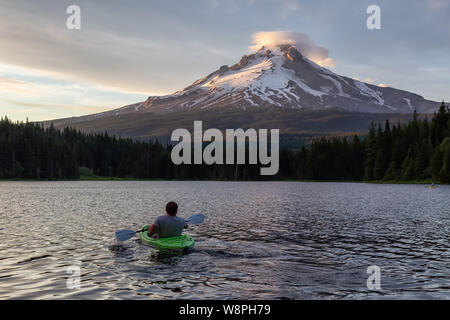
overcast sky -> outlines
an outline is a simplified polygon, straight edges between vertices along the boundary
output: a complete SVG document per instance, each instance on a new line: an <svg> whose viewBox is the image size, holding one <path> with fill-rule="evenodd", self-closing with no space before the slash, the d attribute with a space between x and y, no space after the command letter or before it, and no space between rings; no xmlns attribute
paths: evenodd
<svg viewBox="0 0 450 320"><path fill-rule="evenodd" d="M159 0L99 1L69 0L0 0L0 114L15 119L40 120L74 116L103 111L144 100L150 95L168 94L181 89L225 64L230 65L238 61L242 55L251 52L251 47L264 41L269 36L287 35L308 42L305 48L319 53L322 64L336 73L376 84L381 84L411 91L433 100L450 100L450 0L359 0L310 1L304 0ZM366 7L376 3L381 9L381 30L369 30L366 26ZM81 8L81 30L69 30L66 26L66 8L73 3Z"/></svg>

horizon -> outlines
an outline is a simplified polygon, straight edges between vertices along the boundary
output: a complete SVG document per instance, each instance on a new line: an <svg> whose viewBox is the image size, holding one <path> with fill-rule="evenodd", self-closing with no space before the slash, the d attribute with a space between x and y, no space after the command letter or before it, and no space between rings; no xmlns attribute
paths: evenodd
<svg viewBox="0 0 450 320"><path fill-rule="evenodd" d="M152 95L166 95L184 88L223 65L231 65L260 45L293 41L302 54L335 73L375 85L387 86L412 92L437 102L450 99L450 89L446 86L450 81L450 44L442 39L450 39L450 22L446 18L450 12L450 0L423 0L413 4L405 1L378 1L381 11L381 30L369 30L366 26L366 9L372 2L364 1L357 4L346 1L330 4L318 0L313 4L295 0L273 1L203 1L187 5L182 2L161 3L152 1L134 1L133 5L112 1L107 4L96 4L83 0L76 3L81 9L81 29L72 31L66 27L67 9L72 1L29 3L25 1L5 1L0 5L6 17L0 23L0 45L4 48L0 60L0 114L14 120L38 121L80 116L106 111L145 100Z"/></svg>

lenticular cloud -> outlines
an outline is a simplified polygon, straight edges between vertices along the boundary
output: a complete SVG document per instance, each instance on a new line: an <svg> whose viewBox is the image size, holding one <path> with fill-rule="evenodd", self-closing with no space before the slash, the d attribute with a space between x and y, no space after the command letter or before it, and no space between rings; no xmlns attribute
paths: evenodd
<svg viewBox="0 0 450 320"><path fill-rule="evenodd" d="M329 54L328 49L317 45L311 41L309 37L302 33L290 31L261 31L252 35L252 41L253 45L248 48L253 51L259 50L263 46L271 48L277 45L288 44L294 45L303 55L323 67L335 67L335 61L328 56Z"/></svg>

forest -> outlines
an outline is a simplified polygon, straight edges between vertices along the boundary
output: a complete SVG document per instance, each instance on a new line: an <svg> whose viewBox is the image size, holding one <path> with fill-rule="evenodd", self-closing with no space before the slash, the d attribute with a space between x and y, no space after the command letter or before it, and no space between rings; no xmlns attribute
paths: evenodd
<svg viewBox="0 0 450 320"><path fill-rule="evenodd" d="M171 160L171 145L163 145L157 141L139 141L111 136L106 133L86 134L72 128L56 129L52 126L44 127L40 123L27 122L13 122L7 118L0 118L0 179L37 179L48 180L110 177L138 179L191 180L287 180L332 181L401 182L416 181L432 181L436 183L450 183L450 109L443 101L438 112L430 119L418 119L416 115L413 120L405 124L396 123L372 124L366 134L352 137L324 137L315 139L299 149L280 149L280 168L276 176L260 176L260 165L174 165Z"/></svg>

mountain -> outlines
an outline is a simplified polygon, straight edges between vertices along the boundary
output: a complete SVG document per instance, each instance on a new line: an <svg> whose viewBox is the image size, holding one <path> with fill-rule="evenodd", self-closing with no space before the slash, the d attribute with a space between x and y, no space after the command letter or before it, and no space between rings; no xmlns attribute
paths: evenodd
<svg viewBox="0 0 450 320"><path fill-rule="evenodd" d="M293 45L281 45L269 49L264 47L252 54L243 56L239 62L231 66L224 66L182 90L166 96L151 96L145 101L102 113L80 117L50 121L57 127L74 126L86 131L98 131L102 130L131 137L148 138L150 132L156 137L169 136L174 122L189 127L193 125L179 120L182 114L184 119L198 120L207 119L221 127L226 124L231 128L235 128L238 122L243 127L254 125L258 127L273 128L273 117L292 121L293 116L299 124L304 122L303 116L317 110L316 116L326 120L317 122L326 123L333 114L339 118L352 119L379 120L397 118L408 120L414 111L424 114L434 113L440 107L437 102L425 100L422 96L402 90L377 86L339 75L318 65L301 54ZM337 126L319 130L321 134L325 132L359 132L362 128L357 124L346 121L348 128ZM277 126L283 131L297 132L304 131L301 126L294 130L292 125L278 121ZM234 124L228 117L222 118L229 113L242 119L233 118ZM168 119L172 119L169 125L161 128L161 123L165 123ZM362 121L366 127L361 131L366 131L368 121ZM201 118L190 119L195 115Z"/></svg>
<svg viewBox="0 0 450 320"><path fill-rule="evenodd" d="M253 107L275 106L285 108L318 110L332 107L353 112L384 113L410 113L415 110L419 113L431 113L437 110L438 104L413 93L388 87L380 87L338 75L320 66L303 56L295 47L288 45L282 45L271 50L263 47L255 53L250 55L244 55L239 62L230 67L226 65L182 90L166 96L151 96L144 102L124 107L111 112L116 115L131 112L196 110L230 107L246 108Z"/></svg>

